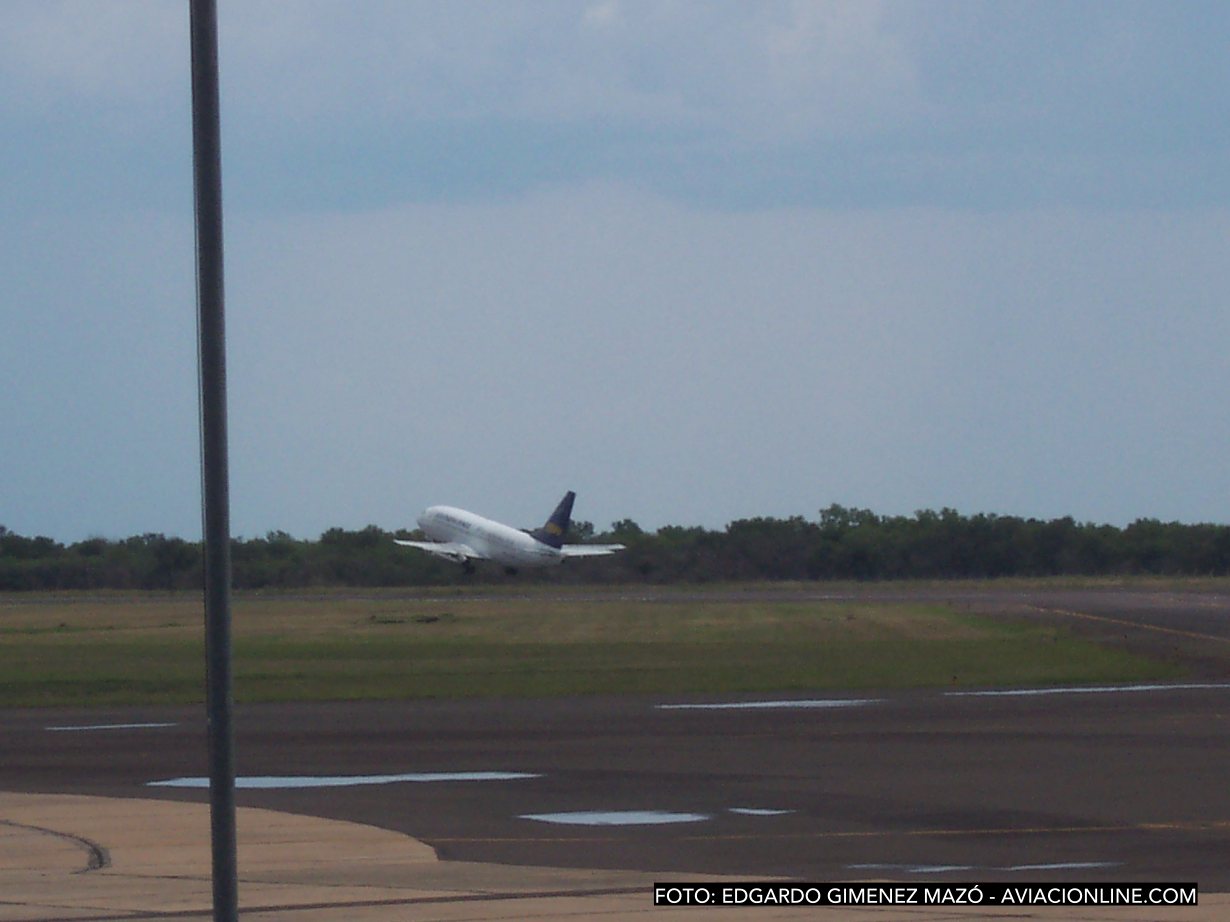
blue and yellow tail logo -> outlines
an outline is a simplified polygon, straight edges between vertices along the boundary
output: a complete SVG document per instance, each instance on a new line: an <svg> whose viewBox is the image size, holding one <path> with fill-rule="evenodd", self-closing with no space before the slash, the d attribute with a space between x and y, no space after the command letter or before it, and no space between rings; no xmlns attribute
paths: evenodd
<svg viewBox="0 0 1230 922"><path fill-rule="evenodd" d="M531 533L534 538L554 548L559 548L563 542L563 537L569 529L571 513L575 496L575 492L569 491L565 495L545 524Z"/></svg>

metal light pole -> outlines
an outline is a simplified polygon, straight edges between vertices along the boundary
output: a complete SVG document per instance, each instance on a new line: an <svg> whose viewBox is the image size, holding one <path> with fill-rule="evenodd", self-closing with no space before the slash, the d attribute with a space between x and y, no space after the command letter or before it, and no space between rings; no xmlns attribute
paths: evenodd
<svg viewBox="0 0 1230 922"><path fill-rule="evenodd" d="M199 369L203 512L207 709L209 755L214 922L237 922L238 910L234 773L230 588L231 584L224 307L217 15L215 0L190 0L192 82L197 270Z"/></svg>

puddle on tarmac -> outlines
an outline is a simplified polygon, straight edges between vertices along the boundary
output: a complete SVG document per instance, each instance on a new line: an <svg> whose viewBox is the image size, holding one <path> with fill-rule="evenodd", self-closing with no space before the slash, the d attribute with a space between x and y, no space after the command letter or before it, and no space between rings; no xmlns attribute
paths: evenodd
<svg viewBox="0 0 1230 922"><path fill-rule="evenodd" d="M591 826L610 826L653 825L697 822L709 820L710 816L703 814L656 811L582 811L572 812L521 815L520 818L555 824Z"/></svg>
<svg viewBox="0 0 1230 922"><path fill-rule="evenodd" d="M115 730L146 729L165 728L176 727L177 723L163 722L155 723L133 723L61 726L48 726L44 729L51 732L81 732Z"/></svg>
<svg viewBox="0 0 1230 922"><path fill-rule="evenodd" d="M236 777L235 784L236 789L295 789L373 785L400 783L507 781L537 778L538 774L496 771L492 772L451 772L345 776L256 776ZM209 788L208 777L184 777L150 782L146 786L182 788Z"/></svg>
<svg viewBox="0 0 1230 922"><path fill-rule="evenodd" d="M728 812L740 815L765 817L772 816L786 815L794 812L793 810L783 809L751 808L729 808Z"/></svg>
<svg viewBox="0 0 1230 922"><path fill-rule="evenodd" d="M852 707L878 703L879 699L813 699L809 700L781 700L718 703L678 704L668 704L656 705L657 709L668 710L749 710L772 709L818 709Z"/></svg>

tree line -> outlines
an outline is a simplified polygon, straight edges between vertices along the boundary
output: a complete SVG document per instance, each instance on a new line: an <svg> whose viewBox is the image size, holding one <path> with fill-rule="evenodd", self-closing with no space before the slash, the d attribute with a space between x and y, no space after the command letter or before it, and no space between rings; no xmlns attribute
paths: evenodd
<svg viewBox="0 0 1230 922"><path fill-rule="evenodd" d="M588 583L790 580L881 580L1137 574L1213 576L1230 574L1230 526L1140 519L1124 527L1075 522L1071 517L1049 520L982 514L968 516L951 509L917 511L913 516L887 516L834 504L811 519L762 517L733 521L722 530L670 525L649 533L627 518L599 534L590 522L575 523L569 541L622 542L628 550L610 557L573 561L545 571L523 571L517 578L535 582ZM233 585L240 589L332 587L390 587L506 580L501 567L490 565L468 577L454 564L393 544L393 538L422 537L418 532L367 527L356 532L332 527L316 540L301 540L281 531L232 542ZM66 545L45 537L24 537L0 526L0 591L44 591L86 589L192 590L201 586L202 550L200 543L153 533L115 541L96 537Z"/></svg>

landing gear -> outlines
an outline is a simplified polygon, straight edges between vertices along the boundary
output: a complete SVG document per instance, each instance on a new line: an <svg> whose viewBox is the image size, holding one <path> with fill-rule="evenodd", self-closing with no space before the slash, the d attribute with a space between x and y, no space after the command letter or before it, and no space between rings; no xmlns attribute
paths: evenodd
<svg viewBox="0 0 1230 922"><path fill-rule="evenodd" d="M475 566L468 558L462 561L462 573L467 576L472 575L475 571Z"/></svg>

